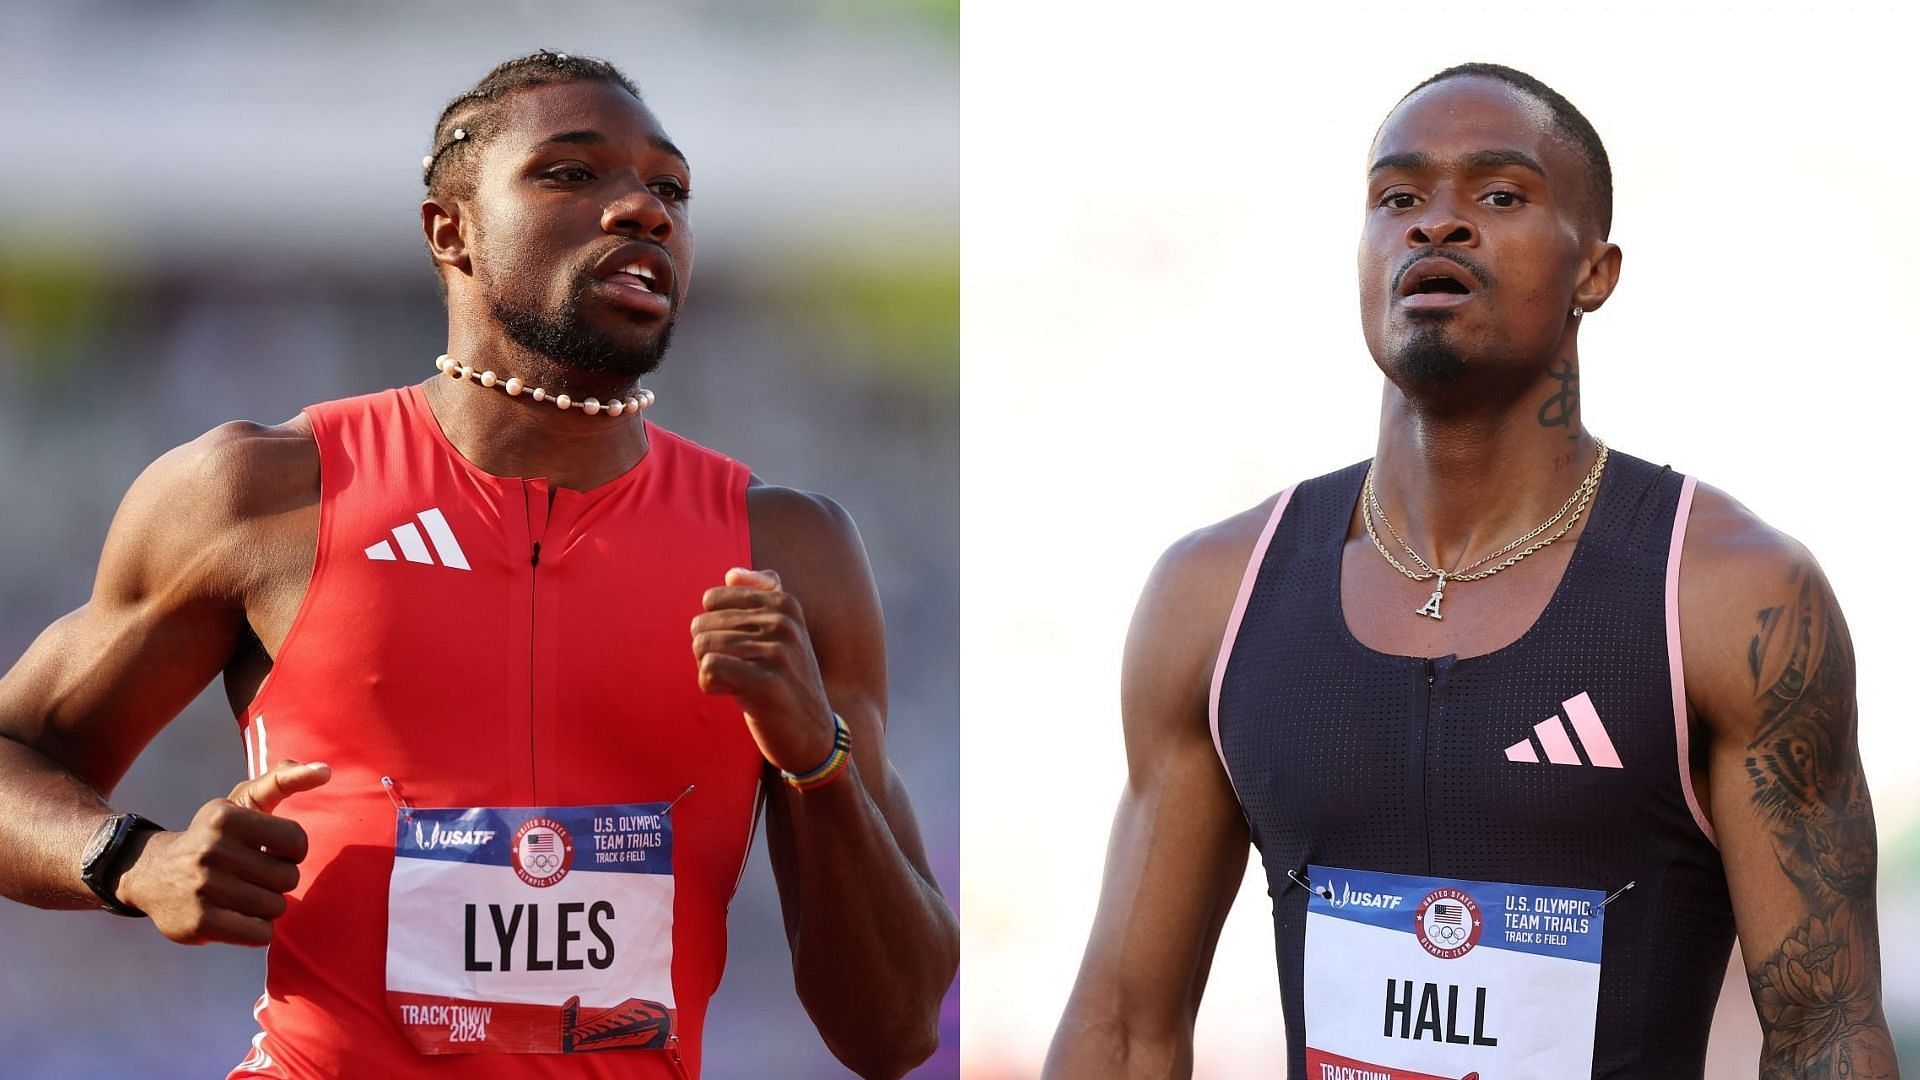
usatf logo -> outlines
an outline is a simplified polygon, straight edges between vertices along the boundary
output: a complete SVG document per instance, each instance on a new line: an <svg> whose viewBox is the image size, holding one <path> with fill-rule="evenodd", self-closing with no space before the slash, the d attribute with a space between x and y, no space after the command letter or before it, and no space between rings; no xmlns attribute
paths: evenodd
<svg viewBox="0 0 1920 1080"><path fill-rule="evenodd" d="M417 820L414 824L414 835L415 847L425 851L445 847L478 847L491 843L496 833L492 830L485 830L442 828L436 821L430 833Z"/></svg>
<svg viewBox="0 0 1920 1080"><path fill-rule="evenodd" d="M1340 882L1338 889L1325 885L1319 893L1333 908L1343 908L1349 905L1390 910L1397 909L1404 898L1402 895L1353 890L1350 883Z"/></svg>
<svg viewBox="0 0 1920 1080"><path fill-rule="evenodd" d="M559 822L545 818L532 818L523 823L515 833L511 850L512 863L517 874L528 885L541 888L552 886L565 877L570 870L574 852L569 833Z"/></svg>
<svg viewBox="0 0 1920 1080"><path fill-rule="evenodd" d="M1480 910L1470 895L1458 889L1443 887L1430 893L1420 901L1415 914L1415 934L1420 943L1430 954L1443 959L1452 959L1464 955L1476 945L1481 935L1482 921Z"/></svg>

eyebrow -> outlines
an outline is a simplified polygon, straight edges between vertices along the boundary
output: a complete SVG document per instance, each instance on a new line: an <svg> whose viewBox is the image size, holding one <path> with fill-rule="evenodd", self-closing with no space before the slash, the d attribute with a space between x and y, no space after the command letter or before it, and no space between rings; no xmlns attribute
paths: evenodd
<svg viewBox="0 0 1920 1080"><path fill-rule="evenodd" d="M1510 149L1489 149L1469 152L1459 159L1462 167L1469 171L1475 171L1511 167L1525 168L1545 178L1546 171L1537 160L1522 151ZM1376 161L1369 170L1370 176L1389 169L1402 169L1412 171L1432 170L1436 165L1436 159L1431 155L1421 152L1405 152L1385 155Z"/></svg>
<svg viewBox="0 0 1920 1080"><path fill-rule="evenodd" d="M547 137L535 145L534 150L556 143L568 144L605 145L611 141L601 132L591 130L575 130L558 133ZM648 136L647 141L652 147L675 157L684 165L691 166L686 156L673 142L663 136Z"/></svg>

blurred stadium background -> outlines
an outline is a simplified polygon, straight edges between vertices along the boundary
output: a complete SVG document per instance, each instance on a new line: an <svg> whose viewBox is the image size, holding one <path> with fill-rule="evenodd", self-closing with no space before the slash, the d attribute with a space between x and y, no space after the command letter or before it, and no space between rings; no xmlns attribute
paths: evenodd
<svg viewBox="0 0 1920 1080"><path fill-rule="evenodd" d="M273 5L105 0L58 5L0 2L0 664L10 665L44 625L85 601L106 524L129 481L159 453L233 417L278 423L312 402L424 379L444 344L444 318L419 235L420 161L440 107L500 60L544 47L610 58L633 78L693 162L699 273L650 417L751 464L768 480L833 494L859 520L885 597L892 671L892 758L907 780L942 886L958 904L958 127L957 0L755 0L707 5L487 3ZM247 1052L263 954L234 948L183 949L129 920L0 904L0 1076L220 1076ZM797 1003L765 852L756 852L732 910L730 964L707 1028L709 1077L843 1077ZM206 693L148 749L114 800L174 826L245 774L245 757L223 697ZM958 988L945 1007L942 1050L916 1077L958 1073Z"/></svg>

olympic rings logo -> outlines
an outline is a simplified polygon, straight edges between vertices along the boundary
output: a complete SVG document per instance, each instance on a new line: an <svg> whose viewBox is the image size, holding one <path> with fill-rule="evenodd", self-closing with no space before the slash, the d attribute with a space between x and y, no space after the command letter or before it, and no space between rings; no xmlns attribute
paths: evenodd
<svg viewBox="0 0 1920 1080"><path fill-rule="evenodd" d="M1413 930L1421 946L1429 953L1442 959L1453 959L1464 955L1478 944L1482 927L1482 914L1473 897L1460 888L1444 886L1427 894L1416 907Z"/></svg>
<svg viewBox="0 0 1920 1080"><path fill-rule="evenodd" d="M563 825L549 818L532 818L522 824L514 835L511 851L513 867L517 875L528 885L543 888L557 883L570 871L574 853L570 835Z"/></svg>

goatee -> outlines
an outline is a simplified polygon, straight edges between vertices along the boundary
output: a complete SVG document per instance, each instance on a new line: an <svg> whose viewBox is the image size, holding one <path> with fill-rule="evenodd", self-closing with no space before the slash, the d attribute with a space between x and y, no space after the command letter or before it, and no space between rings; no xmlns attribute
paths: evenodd
<svg viewBox="0 0 1920 1080"><path fill-rule="evenodd" d="M1392 357L1392 368L1411 383L1430 384L1444 384L1458 379L1466 368L1465 357L1448 338L1441 324L1426 321L1401 346Z"/></svg>

